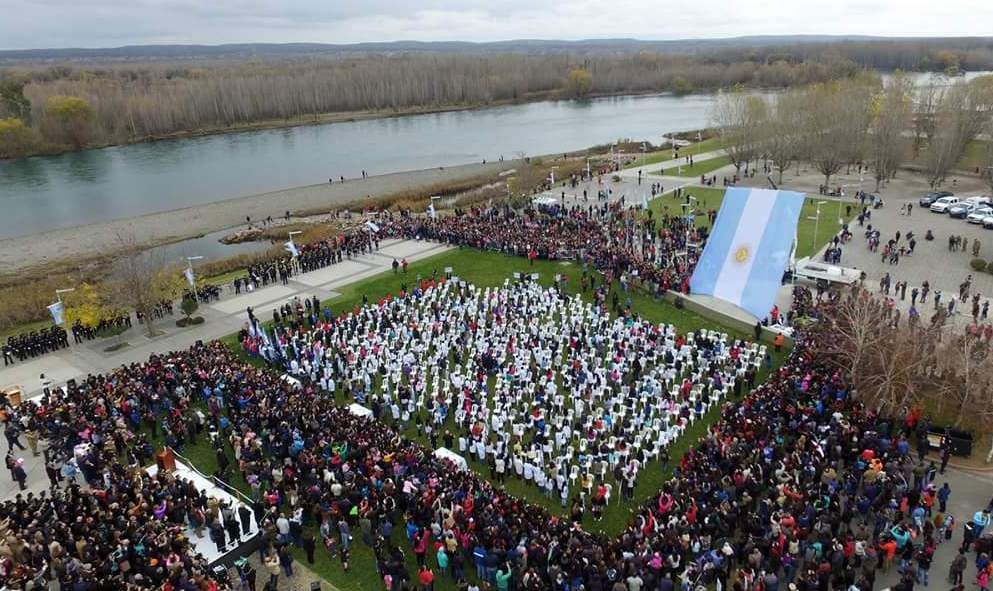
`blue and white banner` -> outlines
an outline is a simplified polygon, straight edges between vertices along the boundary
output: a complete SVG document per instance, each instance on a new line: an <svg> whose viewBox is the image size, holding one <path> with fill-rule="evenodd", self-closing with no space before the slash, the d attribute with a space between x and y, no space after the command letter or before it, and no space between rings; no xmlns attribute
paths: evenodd
<svg viewBox="0 0 993 591"><path fill-rule="evenodd" d="M287 243L285 243L284 247L291 255L291 256L295 258L299 257L299 253L297 247L291 238Z"/></svg>
<svg viewBox="0 0 993 591"><path fill-rule="evenodd" d="M371 221L366 221L365 226L370 232L374 233L378 233L380 229L378 225Z"/></svg>
<svg viewBox="0 0 993 591"><path fill-rule="evenodd" d="M726 190L714 227L690 281L691 293L713 296L736 305L759 319L766 318L774 304L784 272L789 262L799 218L806 195L796 192L734 187Z"/></svg>
<svg viewBox="0 0 993 591"><path fill-rule="evenodd" d="M53 319L54 324L61 326L64 322L64 306L63 302L59 301L52 304L47 307Z"/></svg>

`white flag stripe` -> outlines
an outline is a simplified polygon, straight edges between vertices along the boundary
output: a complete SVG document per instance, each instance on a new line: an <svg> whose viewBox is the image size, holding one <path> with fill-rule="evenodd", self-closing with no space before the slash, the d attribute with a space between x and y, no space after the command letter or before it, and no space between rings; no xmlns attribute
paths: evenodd
<svg viewBox="0 0 993 591"><path fill-rule="evenodd" d="M762 189L752 189L749 195L733 238L726 259L716 281L714 296L740 306L743 293L756 258L758 248L776 202L776 192ZM747 250L747 258L742 262L736 259L743 248Z"/></svg>

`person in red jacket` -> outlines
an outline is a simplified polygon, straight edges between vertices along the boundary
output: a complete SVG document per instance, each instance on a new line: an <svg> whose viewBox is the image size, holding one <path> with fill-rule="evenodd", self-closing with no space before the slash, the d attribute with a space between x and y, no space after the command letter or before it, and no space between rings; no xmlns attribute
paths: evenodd
<svg viewBox="0 0 993 591"><path fill-rule="evenodd" d="M420 568L418 576L422 591L433 591L434 573L425 565Z"/></svg>

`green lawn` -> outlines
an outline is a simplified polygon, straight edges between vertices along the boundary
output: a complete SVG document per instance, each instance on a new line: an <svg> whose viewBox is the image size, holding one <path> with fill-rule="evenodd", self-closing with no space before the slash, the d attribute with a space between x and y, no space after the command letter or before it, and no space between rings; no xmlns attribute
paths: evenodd
<svg viewBox="0 0 993 591"><path fill-rule="evenodd" d="M673 151L670 149L656 151L647 153L643 156L639 155L637 159L624 168L629 168L665 162L673 159ZM696 142L679 150L679 156L682 157L709 152L721 149L721 146L717 138L710 138L700 142Z"/></svg>
<svg viewBox="0 0 993 591"><path fill-rule="evenodd" d="M720 156L718 157L700 161L696 161L693 165L684 165L679 168L672 166L663 170L650 173L657 176L663 175L668 176L697 177L707 174L731 164L728 156Z"/></svg>
<svg viewBox="0 0 993 591"><path fill-rule="evenodd" d="M988 142L983 140L976 139L969 142L966 146L956 168L964 171L973 172L978 168L982 168L985 163L986 153L988 146Z"/></svg>

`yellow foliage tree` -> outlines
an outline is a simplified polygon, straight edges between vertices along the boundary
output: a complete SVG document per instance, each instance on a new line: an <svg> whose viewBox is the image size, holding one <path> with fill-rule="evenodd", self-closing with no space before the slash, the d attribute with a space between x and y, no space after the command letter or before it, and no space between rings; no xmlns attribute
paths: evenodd
<svg viewBox="0 0 993 591"><path fill-rule="evenodd" d="M5 118L0 120L0 158L12 158L22 156L28 154L31 150L35 142L33 131L20 118Z"/></svg>
<svg viewBox="0 0 993 591"><path fill-rule="evenodd" d="M571 94L577 98L581 98L589 94L592 89L593 80L590 72L583 68L574 68L569 72L567 80L567 86Z"/></svg>
<svg viewBox="0 0 993 591"><path fill-rule="evenodd" d="M92 122L94 115L92 107L85 99L75 96L54 95L47 98L43 130L49 138L59 143L70 144L77 149L82 148L90 137Z"/></svg>
<svg viewBox="0 0 993 591"><path fill-rule="evenodd" d="M75 291L68 294L64 297L65 311L65 321L67 326L72 326L77 320L85 326L96 327L102 320L114 318L119 311L109 302L108 295L101 286L83 282Z"/></svg>

